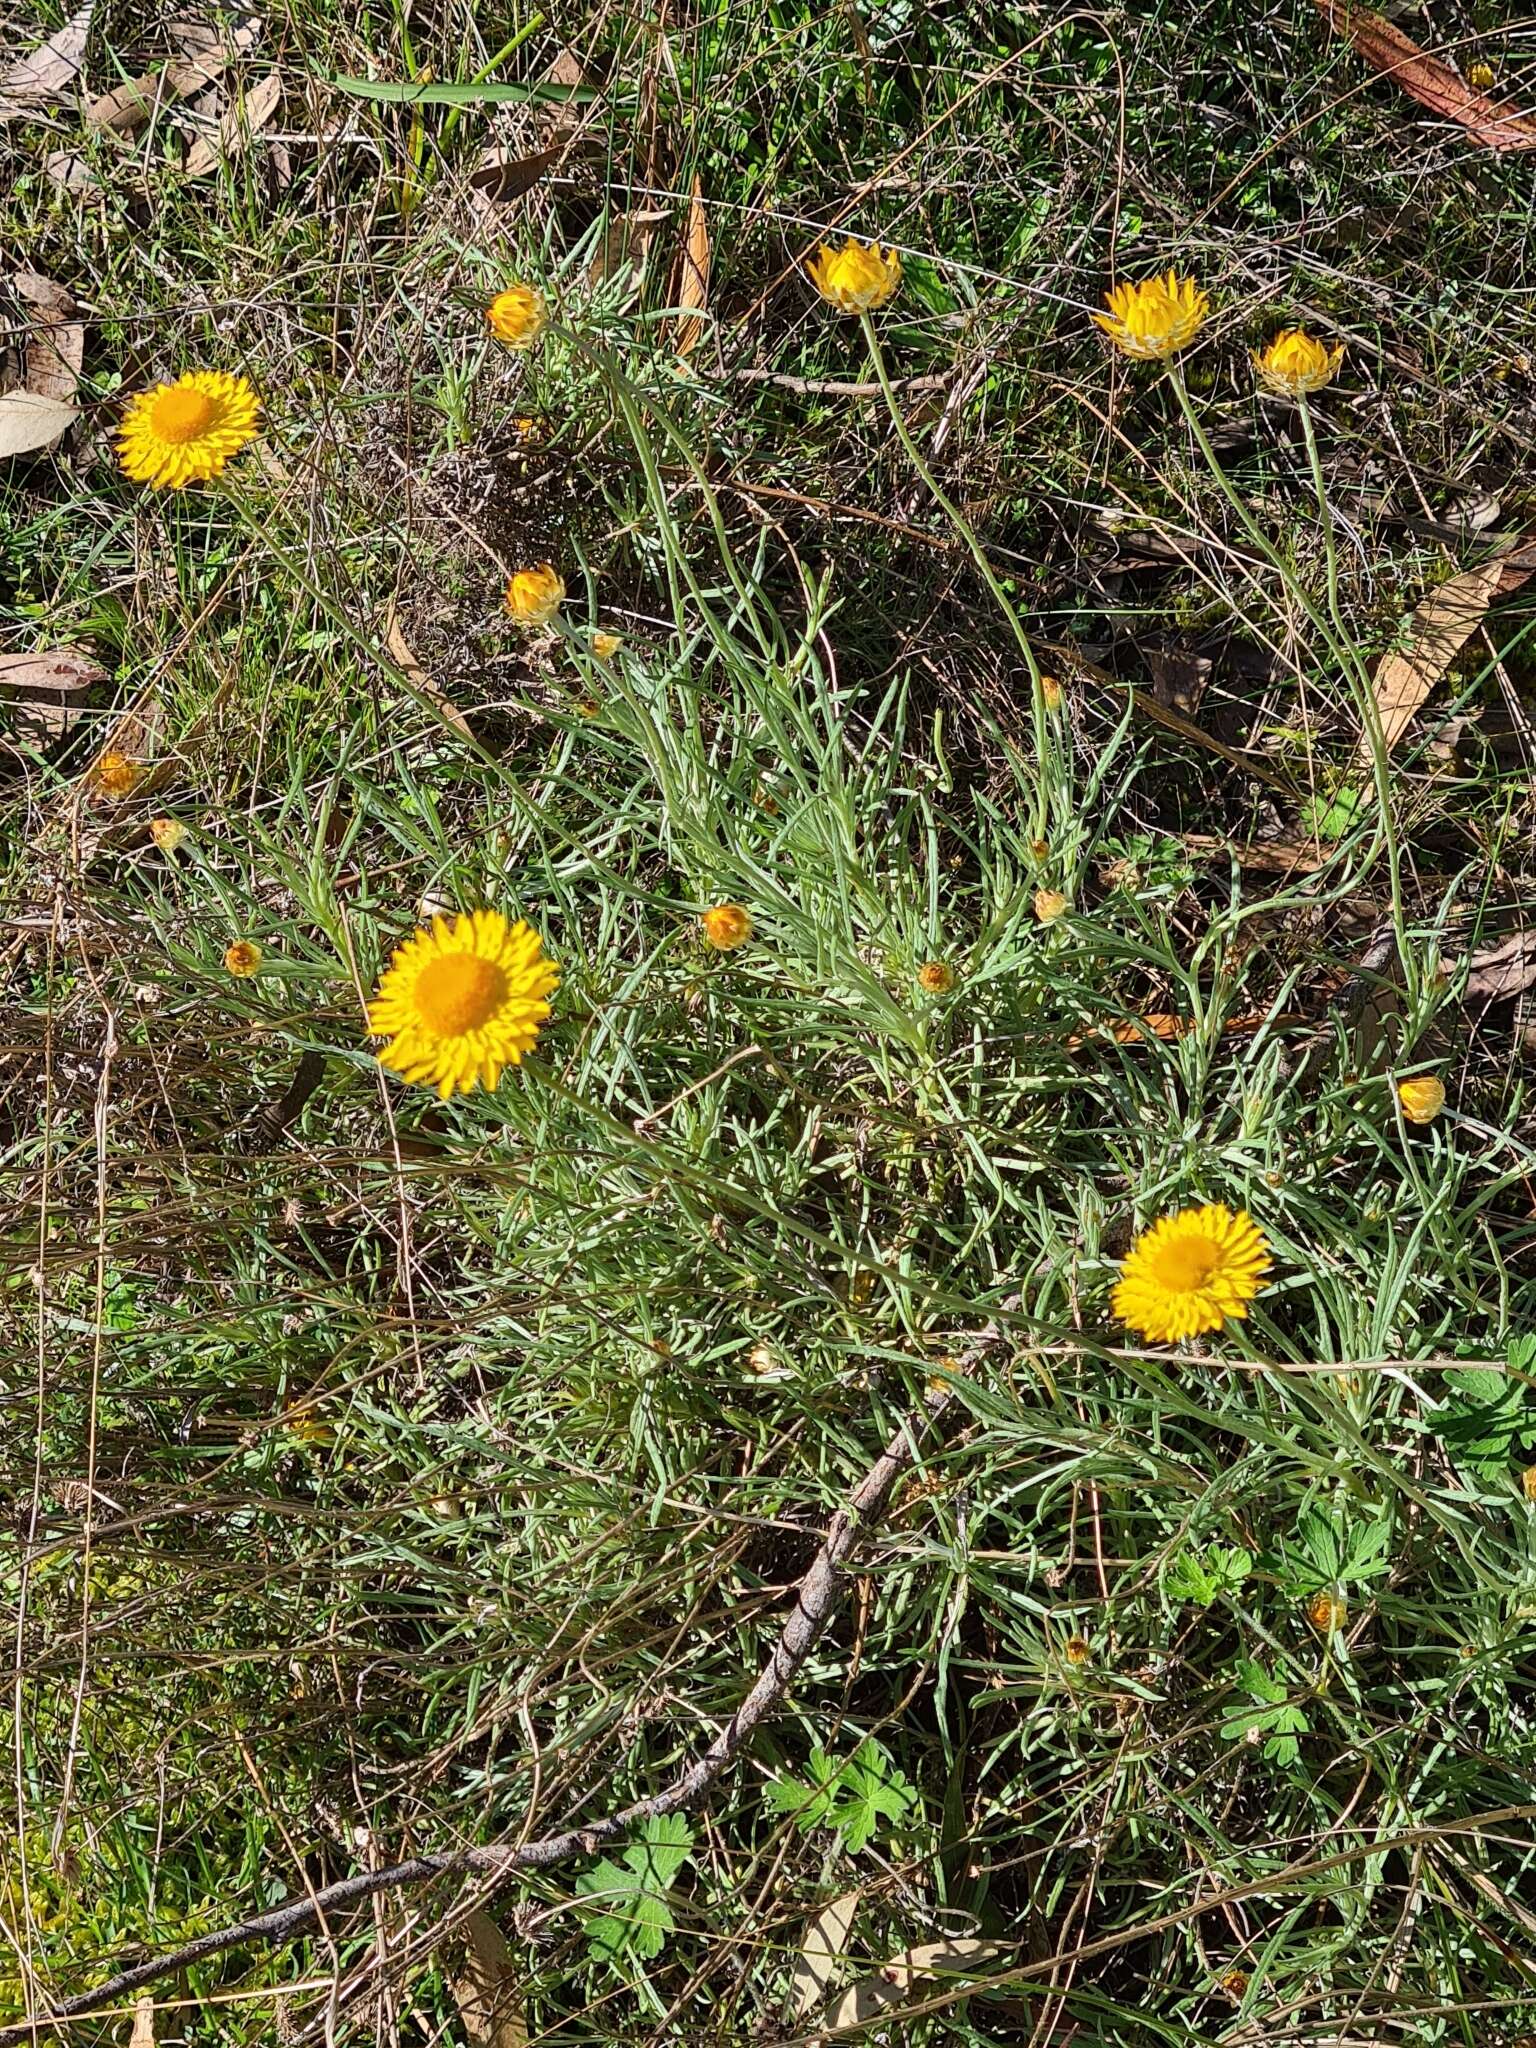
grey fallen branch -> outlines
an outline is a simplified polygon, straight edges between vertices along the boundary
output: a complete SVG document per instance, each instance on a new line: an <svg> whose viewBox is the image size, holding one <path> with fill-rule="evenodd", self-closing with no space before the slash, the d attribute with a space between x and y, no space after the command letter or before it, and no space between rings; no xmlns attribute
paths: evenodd
<svg viewBox="0 0 1536 2048"><path fill-rule="evenodd" d="M779 1705L840 1602L848 1559L883 1516L896 1483L912 1462L918 1430L925 1420L931 1425L952 1402L948 1391L935 1391L926 1398L921 1412L908 1416L832 1521L820 1549L797 1587L795 1604L755 1684L703 1754L659 1792L584 1825L515 1846L472 1847L415 1858L338 1881L291 1902L205 1935L121 1971L94 1988L59 2002L33 2020L0 2028L0 2044L33 2039L38 2025L61 2022L110 2006L164 1977L239 1946L284 1941L379 1891L410 1886L453 1873L474 1872L498 1881L523 1870L542 1869L591 1854L638 1823L699 1804L754 1730ZM998 1338L994 1325L975 1339L967 1364Z"/></svg>

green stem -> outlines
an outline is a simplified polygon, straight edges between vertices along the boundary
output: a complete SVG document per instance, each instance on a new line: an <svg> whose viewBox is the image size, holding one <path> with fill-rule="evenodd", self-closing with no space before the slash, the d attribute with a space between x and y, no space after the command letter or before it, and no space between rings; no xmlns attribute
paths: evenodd
<svg viewBox="0 0 1536 2048"><path fill-rule="evenodd" d="M1391 884L1391 911L1399 953L1411 993L1417 978L1408 943L1402 905L1399 846L1392 816L1390 770L1371 678L1344 623L1337 595L1337 564L1329 510L1310 418L1303 401L1303 420L1328 553L1330 598L1328 613L1322 612L1252 515L1223 468L1194 409L1179 367L1169 364L1168 376L1186 421L1212 475L1237 517L1243 530L1295 598L1348 678L1370 751L1377 808L1377 839L1386 850ZM1375 851L1374 845L1366 857L1367 867Z"/></svg>
<svg viewBox="0 0 1536 2048"><path fill-rule="evenodd" d="M866 311L859 315L871 362L896 434L912 467L966 544L987 587L1007 621L1030 675L1037 760L1043 764L1050 742L1041 671L1022 622L970 523L941 487L908 428L890 380L871 315ZM1043 798L1036 786L1037 836L1044 834Z"/></svg>
<svg viewBox="0 0 1536 2048"><path fill-rule="evenodd" d="M1391 812L1391 774L1386 738L1371 678L1357 654L1351 668L1358 711L1371 760L1373 782L1388 861L1394 934L1410 997L1418 986L1416 963L1408 945L1400 873L1400 850ZM1306 393L1298 394L1300 415L1325 546L1328 606L1331 623L1339 641L1352 647L1340 604L1338 558L1332 511L1328 500L1314 425Z"/></svg>

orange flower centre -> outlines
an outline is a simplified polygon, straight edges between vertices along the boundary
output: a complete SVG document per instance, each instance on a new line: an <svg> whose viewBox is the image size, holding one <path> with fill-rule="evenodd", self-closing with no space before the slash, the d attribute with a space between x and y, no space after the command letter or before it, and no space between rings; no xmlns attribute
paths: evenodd
<svg viewBox="0 0 1536 2048"><path fill-rule="evenodd" d="M424 1022L439 1036L460 1036L485 1026L507 995L506 977L498 964L474 954L462 953L436 958L421 971L414 988L415 1004Z"/></svg>
<svg viewBox="0 0 1536 2048"><path fill-rule="evenodd" d="M180 445L197 438L212 424L216 411L216 401L207 394L194 388L176 386L165 390L155 399L151 414L151 425L158 438L165 442Z"/></svg>
<svg viewBox="0 0 1536 2048"><path fill-rule="evenodd" d="M1157 1277L1164 1289L1172 1293L1188 1293L1196 1291L1203 1286L1218 1263L1220 1255L1217 1246L1208 1240L1190 1239L1176 1242L1159 1250L1157 1262Z"/></svg>

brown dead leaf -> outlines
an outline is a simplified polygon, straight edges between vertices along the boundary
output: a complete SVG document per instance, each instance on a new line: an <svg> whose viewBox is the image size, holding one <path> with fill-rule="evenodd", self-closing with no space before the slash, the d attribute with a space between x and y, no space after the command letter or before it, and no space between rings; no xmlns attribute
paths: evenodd
<svg viewBox="0 0 1536 2048"><path fill-rule="evenodd" d="M148 120L164 91L163 74L156 72L129 79L86 105L84 117L88 125L114 134L129 135Z"/></svg>
<svg viewBox="0 0 1536 2048"><path fill-rule="evenodd" d="M101 189L98 181L82 156L76 152L67 149L48 153L43 166L45 175L64 191L77 193Z"/></svg>
<svg viewBox="0 0 1536 2048"><path fill-rule="evenodd" d="M921 1979L973 1975L971 1965L1004 1952L1005 1944L974 1938L960 1938L916 1946L891 1959L874 1974L851 1987L824 2013L824 2024L833 2029L873 2019L909 2001L909 1995Z"/></svg>
<svg viewBox="0 0 1536 2048"><path fill-rule="evenodd" d="M226 62L232 57L248 53L260 38L262 26L260 14L245 12L231 16L232 10L221 9L207 15L181 14L167 24L167 35L181 58L195 64L211 65L215 61Z"/></svg>
<svg viewBox="0 0 1536 2048"><path fill-rule="evenodd" d="M136 2001L131 2032L129 2048L155 2048L154 2016L155 2008L153 1997L145 1993Z"/></svg>
<svg viewBox="0 0 1536 2048"><path fill-rule="evenodd" d="M445 721L466 737L472 737L470 726L463 713L440 688L420 663L405 637L392 610L386 625L385 641L388 651L400 670L419 693L437 709Z"/></svg>
<svg viewBox="0 0 1536 2048"><path fill-rule="evenodd" d="M1313 872L1331 857L1331 851L1316 842L1282 838L1239 845L1219 835L1184 833L1181 841L1191 853L1198 855L1218 855L1227 859L1234 859L1245 868L1275 873Z"/></svg>
<svg viewBox="0 0 1536 2048"><path fill-rule="evenodd" d="M863 1893L854 1890L835 1899L811 1922L800 1950L795 1959L789 1994L789 2018L796 2023L825 1997L839 1969Z"/></svg>
<svg viewBox="0 0 1536 2048"><path fill-rule="evenodd" d="M699 315L709 309L709 266L711 259L709 240L709 216L705 210L705 187L694 177L694 189L688 205L688 230L684 235L678 283L678 304L685 313L678 325L678 355L692 354L705 327Z"/></svg>
<svg viewBox="0 0 1536 2048"><path fill-rule="evenodd" d="M588 282L597 284L617 278L630 269L639 269L643 266L656 230L668 217L664 211L642 209L613 215L586 270Z"/></svg>
<svg viewBox="0 0 1536 2048"><path fill-rule="evenodd" d="M1487 1004L1518 996L1536 984L1536 943L1527 931L1521 929L1493 946L1471 956L1466 961L1467 974L1463 1000Z"/></svg>
<svg viewBox="0 0 1536 2048"><path fill-rule="evenodd" d="M106 670L83 648L62 647L21 654L0 654L0 701L7 706L7 723L18 738L41 750L66 737L85 713L91 688L105 680Z"/></svg>
<svg viewBox="0 0 1536 2048"><path fill-rule="evenodd" d="M568 99L545 101L540 109L536 138L540 148L552 148L563 152L582 144L587 129L593 125L601 109L601 102L595 98L584 106L573 93ZM572 49L564 46L544 74L542 83L565 88L597 88L599 82L592 76Z"/></svg>
<svg viewBox="0 0 1536 2048"><path fill-rule="evenodd" d="M1424 599L1411 616L1407 648L1386 653L1375 671L1374 691L1386 749L1393 747L1481 622L1506 570L1505 558L1497 556L1455 576ZM1363 763L1371 760L1370 740L1362 737L1357 756Z"/></svg>
<svg viewBox="0 0 1536 2048"><path fill-rule="evenodd" d="M217 170L224 162L232 160L270 123L282 99L283 88L279 74L274 71L261 80L223 116L214 135L201 137L193 143L184 166L185 176L192 177L205 176Z"/></svg>
<svg viewBox="0 0 1536 2048"><path fill-rule="evenodd" d="M680 258L680 277L675 297L685 316L678 324L675 342L676 353L684 357L691 353L703 332L704 322L700 315L708 308L712 249L700 179L694 176L684 243Z"/></svg>
<svg viewBox="0 0 1536 2048"><path fill-rule="evenodd" d="M76 408L72 405L23 390L16 390L0 396L0 459L41 453L56 446L78 416Z"/></svg>
<svg viewBox="0 0 1536 2048"><path fill-rule="evenodd" d="M1536 147L1536 120L1473 88L1447 64L1429 55L1399 28L1375 12L1348 4L1348 0L1316 0L1320 10L1333 27L1348 38L1368 64L1426 107L1459 123L1477 141L1495 150L1528 150Z"/></svg>
<svg viewBox="0 0 1536 2048"><path fill-rule="evenodd" d="M483 1910L474 1910L461 1925L467 1946L462 1966L449 1983L472 2048L528 2048L529 2036L521 2002L515 1990L516 1972L509 1944L495 1923Z"/></svg>
<svg viewBox="0 0 1536 2048"><path fill-rule="evenodd" d="M89 0L51 37L0 75L0 124L24 117L56 98L77 77L83 63L93 12L93 0Z"/></svg>
<svg viewBox="0 0 1536 2048"><path fill-rule="evenodd" d="M24 389L39 397L73 404L84 359L84 326L78 317L78 307L69 292L46 277L27 269L14 273L11 283L16 295L40 316L31 326L25 343Z"/></svg>
<svg viewBox="0 0 1536 2048"><path fill-rule="evenodd" d="M1068 1038L1066 1050L1077 1051L1087 1044L1109 1040L1122 1046L1154 1041L1170 1042L1186 1037L1197 1028L1195 1021L1172 1013L1151 1012L1134 1019L1125 1019L1101 1026L1090 1026ZM1298 1021L1289 1014L1271 1018L1266 1012L1256 1012L1228 1018L1222 1027L1222 1037L1250 1037L1267 1023L1277 1025Z"/></svg>
<svg viewBox="0 0 1536 2048"><path fill-rule="evenodd" d="M589 85L591 81L581 60L570 46L563 46L544 75L544 83L571 88Z"/></svg>
<svg viewBox="0 0 1536 2048"><path fill-rule="evenodd" d="M157 71L124 81L86 106L86 122L117 135L131 135L167 100L183 100L207 86L257 40L258 24L246 19L224 39L208 25L197 20L178 20L170 26L170 36L181 53Z"/></svg>
<svg viewBox="0 0 1536 2048"><path fill-rule="evenodd" d="M487 148L468 180L471 191L489 204L506 204L526 194L558 163L565 152L564 144L557 144L529 155L513 156L500 145Z"/></svg>

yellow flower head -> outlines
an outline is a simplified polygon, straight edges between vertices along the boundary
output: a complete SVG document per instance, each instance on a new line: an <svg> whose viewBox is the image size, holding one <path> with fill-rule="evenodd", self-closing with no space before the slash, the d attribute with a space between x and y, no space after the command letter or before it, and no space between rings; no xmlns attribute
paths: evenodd
<svg viewBox="0 0 1536 2048"><path fill-rule="evenodd" d="M1117 1318L1152 1342L1176 1342L1219 1329L1229 1317L1245 1318L1248 1304L1259 1292L1272 1264L1264 1237L1246 1213L1220 1205L1205 1205L1162 1218L1138 1239L1123 1264L1111 1303Z"/></svg>
<svg viewBox="0 0 1536 2048"><path fill-rule="evenodd" d="M1434 1121L1444 1107L1446 1092L1442 1083L1434 1076L1420 1076L1407 1079L1398 1084L1397 1093L1403 1115L1411 1122L1425 1124Z"/></svg>
<svg viewBox="0 0 1536 2048"><path fill-rule="evenodd" d="M253 941L239 940L234 942L226 949L223 962L227 972L238 978L247 978L255 975L260 971L264 958L262 948Z"/></svg>
<svg viewBox="0 0 1536 2048"><path fill-rule="evenodd" d="M902 267L897 250L859 243L849 237L840 250L823 243L805 267L820 296L841 313L856 314L877 309L890 301L901 283Z"/></svg>
<svg viewBox="0 0 1536 2048"><path fill-rule="evenodd" d="M551 1012L548 998L559 982L559 968L544 956L539 936L523 921L512 923L498 911L483 909L455 917L451 924L440 915L394 952L369 1009L369 1031L391 1041L379 1057L382 1065L409 1080L435 1086L442 1100L480 1085L493 1090L505 1065L515 1065L535 1046L540 1028Z"/></svg>
<svg viewBox="0 0 1536 2048"><path fill-rule="evenodd" d="M927 994L937 996L948 993L954 987L955 977L953 969L946 962L934 960L923 963L919 969L917 978L920 988Z"/></svg>
<svg viewBox="0 0 1536 2048"><path fill-rule="evenodd" d="M1034 894L1033 905L1037 920L1043 924L1052 923L1064 915L1069 907L1069 899L1061 892L1040 887Z"/></svg>
<svg viewBox="0 0 1536 2048"><path fill-rule="evenodd" d="M1208 295L1191 276L1182 278L1171 267L1165 276L1117 286L1105 296L1109 312L1092 316L1119 352L1137 359L1164 359L1181 351L1192 342L1211 310Z"/></svg>
<svg viewBox="0 0 1536 2048"><path fill-rule="evenodd" d="M167 490L218 476L229 458L256 436L261 401L246 378L221 372L200 370L136 396L129 404L119 431L118 456L121 468L131 479Z"/></svg>
<svg viewBox="0 0 1536 2048"><path fill-rule="evenodd" d="M619 652L623 645L622 635L609 630L600 629L593 632L591 639L591 650L594 656L600 660L609 661Z"/></svg>
<svg viewBox="0 0 1536 2048"><path fill-rule="evenodd" d="M1327 1634L1338 1628L1342 1628L1347 1618L1347 1603L1343 1597L1325 1589L1317 1592L1308 1601L1306 1610L1309 1621L1320 1633Z"/></svg>
<svg viewBox="0 0 1536 2048"><path fill-rule="evenodd" d="M1495 84L1495 72L1493 66L1483 59L1469 63L1466 73L1467 82L1475 91L1486 91Z"/></svg>
<svg viewBox="0 0 1536 2048"><path fill-rule="evenodd" d="M1042 698L1046 708L1053 712L1060 709L1064 700L1063 688L1059 680L1054 676L1046 675L1041 678L1041 688Z"/></svg>
<svg viewBox="0 0 1536 2048"><path fill-rule="evenodd" d="M527 627L543 627L554 619L566 594L566 586L557 571L549 563L541 563L531 568L519 570L510 577L505 592L506 609L514 620Z"/></svg>
<svg viewBox="0 0 1536 2048"><path fill-rule="evenodd" d="M141 777L143 767L115 750L104 754L96 765L94 776L95 790L101 797L111 800L119 800L131 794Z"/></svg>
<svg viewBox="0 0 1536 2048"><path fill-rule="evenodd" d="M711 907L702 914L701 922L705 938L713 948L723 951L734 950L748 941L753 933L753 922L749 912L742 906L732 903L721 903Z"/></svg>
<svg viewBox="0 0 1536 2048"><path fill-rule="evenodd" d="M1229 1997L1239 2004L1247 1992L1250 1980L1248 1974L1240 1968L1233 1967L1227 1970L1218 1978L1218 1986Z"/></svg>
<svg viewBox="0 0 1536 2048"><path fill-rule="evenodd" d="M309 1409L290 1411L282 1419L288 1433L302 1443L320 1448L328 1447L336 1442L336 1428Z"/></svg>
<svg viewBox="0 0 1536 2048"><path fill-rule="evenodd" d="M149 831L154 844L163 852L174 853L184 842L187 836L187 826L170 817L157 817L150 822Z"/></svg>
<svg viewBox="0 0 1536 2048"><path fill-rule="evenodd" d="M531 285L514 283L494 296L486 310L486 320L493 334L509 347L520 350L529 349L539 340L548 325L549 315L543 295Z"/></svg>
<svg viewBox="0 0 1536 2048"><path fill-rule="evenodd" d="M1536 1503L1536 1463L1525 1468L1521 1476L1522 1490L1526 1499Z"/></svg>
<svg viewBox="0 0 1536 2048"><path fill-rule="evenodd" d="M1075 1667L1081 1667L1089 1661L1091 1656L1091 1646L1087 1640L1080 1635L1075 1634L1068 1638L1063 1646L1063 1656L1068 1663Z"/></svg>
<svg viewBox="0 0 1536 2048"><path fill-rule="evenodd" d="M1279 394L1294 396L1319 390L1332 380L1342 360L1343 344L1331 348L1299 328L1284 331L1274 337L1264 350L1255 353L1253 360L1260 380L1268 389Z"/></svg>

